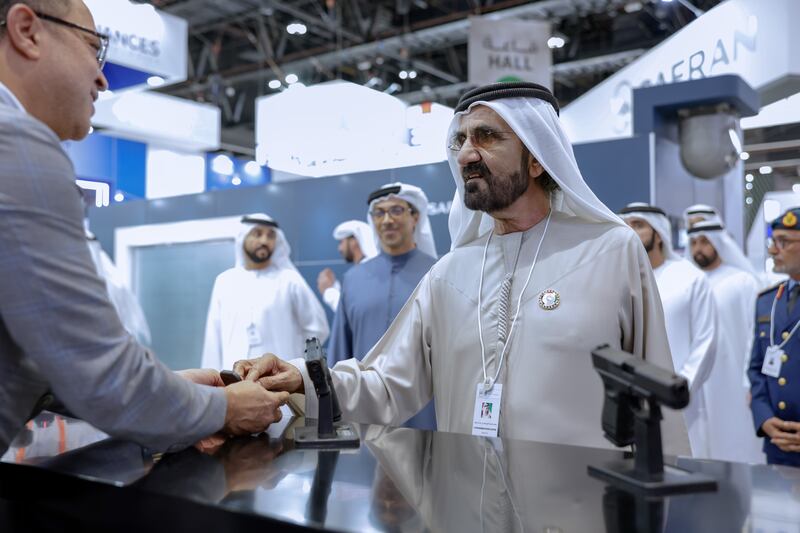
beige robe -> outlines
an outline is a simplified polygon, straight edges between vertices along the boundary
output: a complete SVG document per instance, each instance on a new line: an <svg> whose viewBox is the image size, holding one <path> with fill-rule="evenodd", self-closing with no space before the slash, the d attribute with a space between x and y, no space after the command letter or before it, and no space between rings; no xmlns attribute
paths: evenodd
<svg viewBox="0 0 800 533"><path fill-rule="evenodd" d="M627 227L610 223L589 223L556 211L550 223L533 276L523 298L521 311L497 382L503 385L499 435L507 438L611 448L601 430L602 382L591 363L591 350L605 343L643 357L665 368L673 369L659 296L648 258L638 237ZM356 422L398 425L435 398L438 430L471 434L477 384L484 382L478 333L478 288L486 236L445 256L424 277L385 335L362 361L351 359L337 363L331 374L345 418ZM510 318L515 314L519 296L545 225L544 221L529 230L492 238L487 255L481 312L488 374L494 376L500 355L497 350L498 296L503 277L514 270L515 254L520 253L512 287ZM662 427L666 454L690 454L686 427L679 413L664 408L665 423ZM550 312L539 306L538 295L547 288L559 291L561 304ZM303 374L306 390L314 390L301 359L291 361ZM314 418L317 412L316 398L307 394L307 415Z"/></svg>

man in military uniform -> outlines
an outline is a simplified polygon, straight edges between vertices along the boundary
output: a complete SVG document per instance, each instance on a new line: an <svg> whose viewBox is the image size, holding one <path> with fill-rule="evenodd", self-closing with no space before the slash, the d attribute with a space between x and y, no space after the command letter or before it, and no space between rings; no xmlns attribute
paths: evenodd
<svg viewBox="0 0 800 533"><path fill-rule="evenodd" d="M756 328L748 374L750 380L752 396L751 409L757 434L765 438L764 447L768 463L800 466L800 385L800 312L800 305L796 305L800 291L800 207L789 210L771 223L772 233L768 250L774 260L774 272L788 275L789 279L760 293L756 305Z"/></svg>

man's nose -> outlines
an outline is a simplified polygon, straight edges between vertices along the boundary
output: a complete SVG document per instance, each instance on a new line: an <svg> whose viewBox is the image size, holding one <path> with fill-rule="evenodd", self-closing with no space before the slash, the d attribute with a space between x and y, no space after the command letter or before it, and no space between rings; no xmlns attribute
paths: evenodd
<svg viewBox="0 0 800 533"><path fill-rule="evenodd" d="M474 147L469 139L467 139L458 152L457 157L457 162L462 168L468 164L476 162L480 160L481 158L479 151Z"/></svg>
<svg viewBox="0 0 800 533"><path fill-rule="evenodd" d="M109 83L102 70L103 69L98 69L98 75L95 81L99 92L103 92L109 90Z"/></svg>

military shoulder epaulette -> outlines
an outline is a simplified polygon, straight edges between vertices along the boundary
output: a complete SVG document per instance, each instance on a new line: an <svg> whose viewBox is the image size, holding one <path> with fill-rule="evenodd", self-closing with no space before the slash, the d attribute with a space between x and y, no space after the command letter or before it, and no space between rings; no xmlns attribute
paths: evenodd
<svg viewBox="0 0 800 533"><path fill-rule="evenodd" d="M767 294L778 289L784 282L783 281L775 284L759 292L758 295L759 297Z"/></svg>

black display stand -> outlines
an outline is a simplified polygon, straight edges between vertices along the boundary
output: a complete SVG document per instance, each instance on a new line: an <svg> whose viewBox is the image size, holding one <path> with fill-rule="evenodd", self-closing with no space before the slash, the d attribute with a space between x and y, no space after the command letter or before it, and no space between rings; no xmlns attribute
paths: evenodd
<svg viewBox="0 0 800 533"><path fill-rule="evenodd" d="M633 408L634 416L634 458L608 463L602 467L589 465L588 470L591 475L625 491L644 493L653 496L711 491L715 491L717 487L716 481L709 477L664 464L660 423L662 418L661 409L656 401L638 399L639 408ZM636 400L629 397L629 401Z"/></svg>

